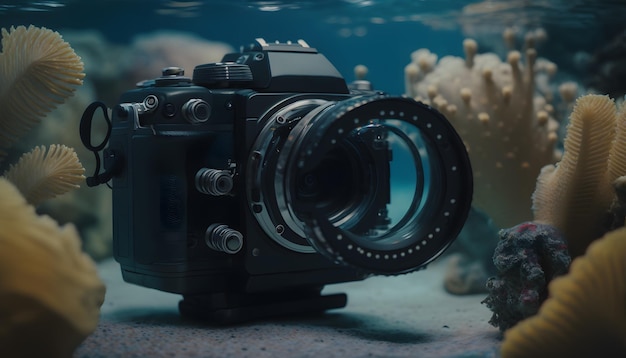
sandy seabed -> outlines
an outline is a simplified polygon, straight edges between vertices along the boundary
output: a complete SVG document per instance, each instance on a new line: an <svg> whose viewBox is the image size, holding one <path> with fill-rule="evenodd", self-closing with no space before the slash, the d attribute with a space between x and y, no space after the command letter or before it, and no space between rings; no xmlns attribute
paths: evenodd
<svg viewBox="0 0 626 358"><path fill-rule="evenodd" d="M487 323L492 313L481 303L486 295L453 296L445 292L442 286L446 258L442 258L429 266L426 270L394 277L373 277L363 281L326 286L324 293L344 292L348 294L347 307L314 316L278 318L229 326L218 326L200 323L180 317L178 311L180 296L140 287L123 282L118 264L111 259L99 264L99 272L108 289L97 330L75 351L75 357L425 357L497 357L501 338L497 329Z"/></svg>

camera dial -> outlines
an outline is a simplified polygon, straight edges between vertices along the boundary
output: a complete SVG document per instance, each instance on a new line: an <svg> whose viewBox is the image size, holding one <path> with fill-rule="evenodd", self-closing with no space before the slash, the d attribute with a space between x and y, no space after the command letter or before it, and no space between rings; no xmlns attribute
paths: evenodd
<svg viewBox="0 0 626 358"><path fill-rule="evenodd" d="M217 63L210 63L196 66L193 73L193 82L198 85L209 87L226 87L247 84L253 80L252 72L249 66L245 64L241 64L233 62L219 62Z"/></svg>

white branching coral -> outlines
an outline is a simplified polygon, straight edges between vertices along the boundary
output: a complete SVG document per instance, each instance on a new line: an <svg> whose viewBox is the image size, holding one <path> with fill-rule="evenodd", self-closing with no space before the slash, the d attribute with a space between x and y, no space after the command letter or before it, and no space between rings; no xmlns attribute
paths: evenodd
<svg viewBox="0 0 626 358"><path fill-rule="evenodd" d="M59 33L45 28L36 27L31 25L27 28L23 26L11 27L9 31L2 29L2 51L0 55L0 139L0 161L3 157L3 150L8 148L40 121L45 114L55 108L74 92L76 86L81 85L84 77L83 64L68 43L64 41Z"/></svg>
<svg viewBox="0 0 626 358"><path fill-rule="evenodd" d="M542 167L555 161L555 145L558 139L558 123L553 117L554 108L546 97L539 95L535 89L535 78L539 71L554 73L557 66L546 60L539 60L531 41L527 42L524 64L520 51L510 51L505 62L493 53L477 54L477 43L471 39L466 39L463 43L465 58L446 56L437 61L437 56L426 49L417 50L412 55L412 61L405 69L406 94L431 105L447 117L459 133L468 150L473 168L475 181L474 194L474 205L487 213L498 227L509 227L531 219L531 195L534 189L537 175Z"/></svg>

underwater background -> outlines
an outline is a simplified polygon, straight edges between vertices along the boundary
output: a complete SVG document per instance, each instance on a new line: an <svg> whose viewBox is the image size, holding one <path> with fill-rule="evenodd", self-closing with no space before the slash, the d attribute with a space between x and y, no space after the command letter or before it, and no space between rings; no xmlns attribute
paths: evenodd
<svg viewBox="0 0 626 358"><path fill-rule="evenodd" d="M547 297L547 283L568 271L571 261L584 255L591 242L623 225L626 211L626 178L626 164L612 164L610 158L626 158L619 144L626 141L626 111L623 105L626 89L626 0L448 0L192 1L110 1L0 1L0 29L32 25L57 31L83 61L85 77L73 93L7 150L7 157L0 161L0 175L36 146L60 144L74 148L87 177L95 171L94 155L82 146L78 133L80 117L88 104L99 99L112 109L122 94L143 80L159 77L164 66L181 66L190 77L194 66L216 61L261 37L269 42L304 40L332 62L347 81L365 78L377 89L393 95L405 95L431 105L450 119L470 153L474 177L474 204L462 233L421 283L418 276L409 291L406 284L414 277L374 278L370 286L345 286L363 297L355 299L357 315L321 321L287 322L305 332L303 342L319 333L308 326L337 329L340 337L360 346L355 355L368 354L363 342L384 342L369 353L409 356L423 344L433 343L434 350L423 356L461 356L465 343L475 341L475 356L498 357L501 334L522 319L535 315ZM111 190L103 185L91 189L82 183L80 188L36 205L36 213L50 215L58 224L74 223L84 251L95 262L108 288L100 325L78 354L92 357L114 331L122 339L142 325L174 328L174 336L190 333L172 312L153 317L140 298L128 303L126 295L151 295L121 282L118 264L113 261ZM394 301L407 290L406 295L433 296L454 308L456 296L470 296L457 310L466 325L454 332L456 355L443 354L448 324L412 332L413 317L403 322L405 304L389 308L380 297ZM594 121L596 128L573 125L569 153L592 153L591 158L566 157L570 119L595 117L608 118ZM246 326L243 331L232 329L211 331L219 337L218 347L228 346L233 335L255 337L258 326ZM624 248L603 250L598 246L591 256L600 261L623 263ZM99 312L91 313L90 321L69 345L73 350L95 327ZM580 315L583 325L601 315L610 316L624 303L620 297L615 306L600 303L608 312ZM391 212L404 212L409 205L400 190L392 192ZM598 274L609 278L607 287L619 287L625 281L602 266ZM391 169L404 181L414 181L416 172L401 173L403 162L398 160ZM475 325L473 307L487 311L486 306L495 313L487 325L489 313ZM94 143L104 137L104 122L94 123ZM378 308L397 321L375 324ZM607 95L597 103L581 102L577 113L578 97ZM99 310L104 285L92 282ZM570 286L559 280L562 290L554 296L567 298ZM525 273L511 281L502 267ZM616 349L626 349L622 334L615 334ZM114 345L111 355L137 351ZM437 314L450 320L455 316L438 307ZM320 332L328 344L337 332ZM163 300L175 310L177 298L167 297ZM618 233L611 238L611 245L620 245ZM255 355L259 353L236 351L232 355ZM611 172L598 180L592 173ZM582 169L566 172L578 162ZM583 332L593 336L593 324ZM117 301L126 311L116 312ZM607 258L610 251L623 256ZM618 321L615 333L626 323ZM6 95L0 82L0 98Z"/></svg>
<svg viewBox="0 0 626 358"><path fill-rule="evenodd" d="M372 1L365 0L311 1L5 1L0 4L0 25L7 29L12 26L33 25L58 31L82 59L85 67L85 82L67 102L52 113L14 148L1 166L5 169L22 154L37 145L59 143L74 147L87 173L93 173L93 157L78 140L77 131L80 115L89 103L99 99L112 108L117 103L120 95L141 81L158 77L165 66L182 66L190 77L194 66L219 60L226 53L235 51L259 37L271 42L304 40L328 58L349 83L355 79L356 65L366 65L366 77L376 89L394 95L407 95L430 102L427 98L428 86L461 77L448 67L439 66L439 74L413 85L407 71L420 61L435 63L445 57L463 58L466 52L463 41L468 37L475 41L477 54L492 53L504 63L510 50L524 52L531 40L541 61L532 90L547 101L551 125L546 130L558 137L555 149L561 148L571 106L558 95L563 83L573 88L573 98L584 93L601 93L619 99L626 93L623 66L618 66L624 58L624 27L622 21L626 8L623 1ZM98 259L110 257L110 204L99 204L111 194L104 188L91 189L83 187L79 191L86 199L76 200L71 193L39 208L43 212L56 212L57 221L77 223L88 252ZM511 178L491 178L503 185L491 195L492 184L487 184L483 194L474 192L480 207L490 216L522 210L524 215L511 214L509 219L496 219L495 230L513 225L523 219L530 219L530 198L540 166L556 161L547 154L525 173L525 188L517 188L522 199L512 197L483 205L481 197L497 196L518 184L506 182ZM510 150L486 144L482 150L510 155ZM474 153L475 183L481 184L482 171ZM456 127L463 139L474 140L467 133L475 130ZM522 147L538 139L519 134ZM490 154L484 154L486 163L500 163ZM419 49L427 49L429 54L417 61ZM95 128L94 136L102 135L104 128ZM502 207L505 202L512 204L522 209ZM535 103L534 112L543 109ZM451 115L436 104L445 115Z"/></svg>
<svg viewBox="0 0 626 358"><path fill-rule="evenodd" d="M502 49L501 32L507 27L517 27L522 32L540 27L544 28L550 36L549 45L541 49L541 55L557 63L561 68L581 77L586 75L579 66L581 52L590 55L612 42L622 29L623 2L618 0L486 1L449 0L439 1L383 0L291 1L120 1L110 0L90 1L71 0L67 1L3 1L0 5L0 22L3 27L32 24L47 27L62 33L77 31L96 31L112 44L130 44L136 36L157 31L183 31L209 40L227 43L235 49L260 37L268 41L282 41L303 39L326 55L348 80L352 79L352 68L361 62L370 68L369 78L377 88L395 94L404 93L403 71L411 52L419 48L426 48L441 55L461 55L463 50L460 44L463 38L470 36L479 40L480 52Z"/></svg>

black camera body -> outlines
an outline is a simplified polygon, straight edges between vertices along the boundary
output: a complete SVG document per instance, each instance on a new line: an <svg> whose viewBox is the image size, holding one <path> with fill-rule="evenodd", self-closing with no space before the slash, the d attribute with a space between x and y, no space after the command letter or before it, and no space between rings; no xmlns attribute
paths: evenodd
<svg viewBox="0 0 626 358"><path fill-rule="evenodd" d="M434 109L407 98L393 97L369 89L364 85L350 88L329 60L304 42L268 44L260 38L255 44L224 57L222 62L196 66L191 79L179 68L166 68L161 77L138 84L138 88L124 93L112 113L110 140L104 152L105 173L92 178L92 185L112 179L114 257L121 265L124 281L182 295L181 312L226 321L345 306L345 295L319 296L323 285L362 279L372 274L398 274L420 269L440 254L454 239L464 223L471 202L472 188L471 168L463 144L445 118ZM409 189L406 193L395 190L396 186Z"/></svg>

